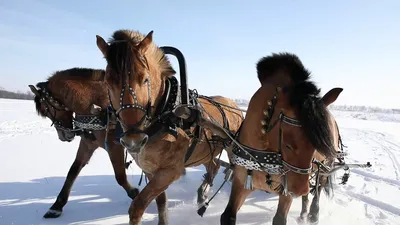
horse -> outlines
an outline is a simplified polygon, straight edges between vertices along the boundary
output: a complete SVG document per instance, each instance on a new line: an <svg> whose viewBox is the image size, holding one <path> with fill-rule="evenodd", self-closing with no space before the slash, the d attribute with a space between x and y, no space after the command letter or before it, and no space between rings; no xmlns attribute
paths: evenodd
<svg viewBox="0 0 400 225"><path fill-rule="evenodd" d="M58 218L62 213L63 207L67 204L71 189L82 168L88 163L95 150L100 147L106 149L113 167L117 182L127 193L132 200L140 192L128 182L125 169L124 148L118 142L114 143L115 137L115 125L109 124L107 112L105 109L108 105L107 89L102 81L98 79L104 75L104 70L85 68L73 68L54 72L46 81L37 83L36 87L30 84L29 87L35 96L34 99L36 110L39 116L45 118L49 118L57 131L59 140L66 142L71 142L77 136L81 137L80 143L77 152L76 157L69 170L63 186L57 197L56 201L44 215L43 218ZM109 128L109 132L106 136L106 128Z"/></svg>
<svg viewBox="0 0 400 225"><path fill-rule="evenodd" d="M108 44L100 35L96 36L96 43L107 62L104 80L109 90L110 104L123 129L123 133L120 141L126 148L149 178L149 182L133 201L129 209L129 221L131 225L141 224L141 217L153 198L161 199L165 202L165 206L159 209L159 224L167 224L167 197L165 192L170 184L177 180L181 175L182 168L192 167L204 164L216 164L216 158L230 141L225 138L229 135L219 131L218 127L235 134L243 120L243 116L237 104L231 99L221 96L203 96L191 90L190 99L197 108L189 118L183 121L176 118L173 113L176 105L176 93L167 91L169 83L176 83L175 72L164 52L152 40L153 30L146 35L137 31L129 30L116 30ZM206 165L208 177L214 178L219 168L212 170ZM203 120L212 121L216 129L204 125ZM172 101L169 100L168 95L172 96ZM189 145L194 148L187 150ZM193 142L198 143L192 146ZM208 182L206 178L203 182ZM190 119L192 115L194 119Z"/></svg>
<svg viewBox="0 0 400 225"><path fill-rule="evenodd" d="M287 225L287 217L293 198L302 196L302 210L299 220L307 219L313 223L317 223L319 216L319 198L321 190L324 189L329 197L333 192L331 174L327 173L337 157L341 143L339 131L335 120L327 108L332 103L336 100L343 89L334 87L321 98L320 90L310 78L311 74L304 66L296 54L284 52L262 57L256 64L258 79L261 85L251 98L243 124L235 136L235 140L230 147L232 152L231 159L233 170L233 176L230 197L225 209L220 218L220 225L236 225L236 216L247 196L255 190L261 190L279 195L279 201L277 210L272 222L273 225ZM314 198L308 214L308 196L311 184L310 175L315 175Z"/></svg>

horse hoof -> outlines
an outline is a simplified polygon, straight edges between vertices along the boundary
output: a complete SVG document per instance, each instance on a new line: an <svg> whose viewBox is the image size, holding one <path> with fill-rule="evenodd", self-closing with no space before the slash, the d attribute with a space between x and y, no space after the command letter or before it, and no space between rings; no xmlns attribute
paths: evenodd
<svg viewBox="0 0 400 225"><path fill-rule="evenodd" d="M305 218L306 217L301 216L296 219L298 225L299 224L305 224L306 223Z"/></svg>
<svg viewBox="0 0 400 225"><path fill-rule="evenodd" d="M47 219L48 218L59 218L57 217L61 216L62 212L62 210L59 210L49 209L43 217Z"/></svg>
<svg viewBox="0 0 400 225"><path fill-rule="evenodd" d="M316 216L309 216L308 219L308 224L311 225L317 225L319 222L319 218Z"/></svg>
<svg viewBox="0 0 400 225"><path fill-rule="evenodd" d="M129 198L130 197L133 201L138 194L139 194L139 190L136 188L132 188L134 189L129 190L127 194L128 194Z"/></svg>

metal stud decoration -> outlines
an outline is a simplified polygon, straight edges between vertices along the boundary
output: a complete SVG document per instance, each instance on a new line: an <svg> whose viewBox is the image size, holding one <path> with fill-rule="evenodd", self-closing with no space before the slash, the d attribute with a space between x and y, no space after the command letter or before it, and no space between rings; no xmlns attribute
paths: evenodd
<svg viewBox="0 0 400 225"><path fill-rule="evenodd" d="M269 128L271 118L269 117L273 115L274 108L276 104L278 95L278 92L282 90L280 87L277 87L276 91L273 97L272 101L270 100L267 101L268 107L267 109L263 111L264 118L261 121L262 128L261 131L262 134L267 134L265 133L269 132L270 126Z"/></svg>

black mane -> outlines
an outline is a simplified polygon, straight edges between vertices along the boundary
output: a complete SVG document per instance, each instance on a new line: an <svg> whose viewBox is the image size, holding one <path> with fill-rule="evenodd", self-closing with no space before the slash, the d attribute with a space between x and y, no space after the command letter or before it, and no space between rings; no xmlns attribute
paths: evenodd
<svg viewBox="0 0 400 225"><path fill-rule="evenodd" d="M280 53L260 59L256 66L257 70L258 78L261 83L268 77L274 76L278 72L282 71L289 75L292 81L290 86L286 87L289 94L290 104L298 110L299 114L299 119L306 135L312 144L319 152L327 157L331 158L336 155L336 150L334 146L333 136L329 124L329 113L320 96L320 89L310 79L311 73L305 68L300 60L296 55L288 53Z"/></svg>

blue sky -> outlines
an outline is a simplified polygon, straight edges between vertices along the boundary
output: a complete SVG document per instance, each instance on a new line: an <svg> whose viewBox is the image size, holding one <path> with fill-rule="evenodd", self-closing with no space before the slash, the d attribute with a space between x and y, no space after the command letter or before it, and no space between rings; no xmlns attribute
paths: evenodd
<svg viewBox="0 0 400 225"><path fill-rule="evenodd" d="M96 45L96 33L107 40L116 29L133 29L146 33L154 29L153 39L159 46L168 45L179 48L187 59L189 87L198 89L200 94L209 95L217 94L235 98L244 98L249 99L259 86L256 74L255 65L258 59L273 52L287 51L297 54L303 62L312 72L313 78L322 89L323 94L333 87L343 87L344 89L336 104L370 105L384 107L400 108L400 77L400 53L400 1L345 0L327 1L236 1L230 0L208 1L150 1L60 0L1 0L0 5L0 86L12 90L28 91L27 85L36 83L45 79L54 71L76 67L105 68L106 63ZM177 65L175 58L171 57L173 64Z"/></svg>

